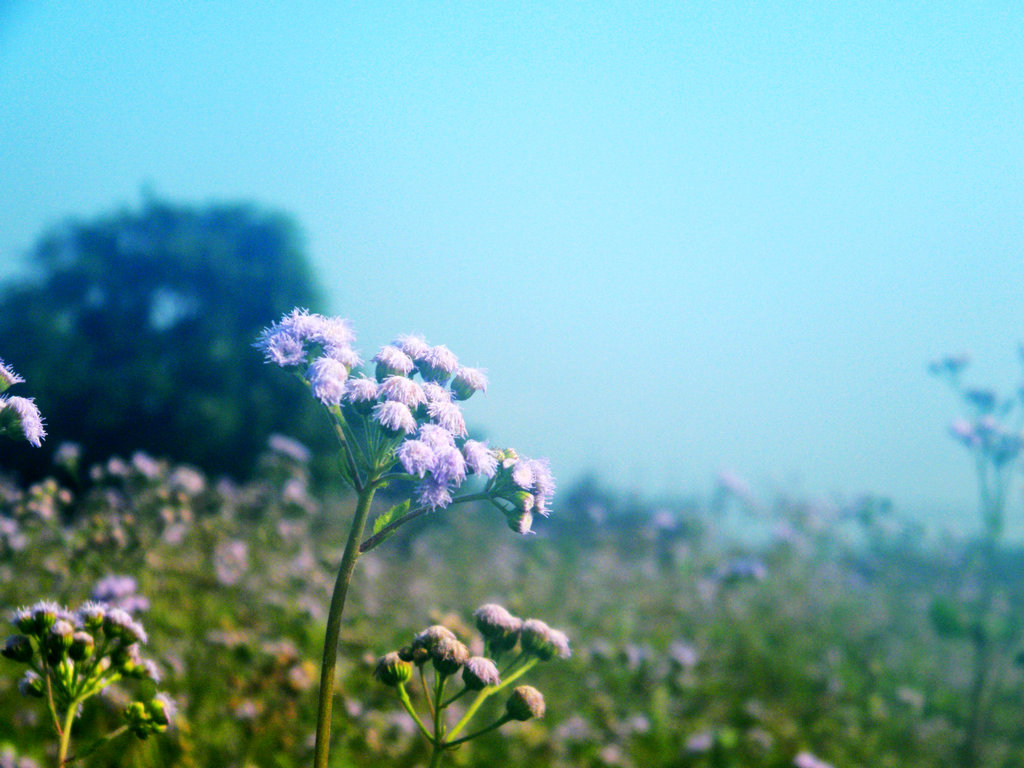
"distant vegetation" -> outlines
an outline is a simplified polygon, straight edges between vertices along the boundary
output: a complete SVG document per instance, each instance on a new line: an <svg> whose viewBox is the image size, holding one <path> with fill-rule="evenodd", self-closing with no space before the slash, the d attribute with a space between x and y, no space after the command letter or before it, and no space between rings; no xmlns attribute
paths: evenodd
<svg viewBox="0 0 1024 768"><path fill-rule="evenodd" d="M89 221L69 221L43 236L29 255L29 277L7 283L0 292L0 336L3 359L29 381L50 435L43 452L53 451L64 439L80 443L90 461L140 450L202 467L205 471L242 477L252 471L257 454L272 431L284 432L323 448L334 438L315 404L295 396L296 384L283 377L266 375L260 355L250 347L262 326L297 305L316 308L323 302L295 224L288 217L244 204L179 205L150 199L137 211L123 211ZM3 465L38 478L41 454L22 444L7 447Z"/></svg>

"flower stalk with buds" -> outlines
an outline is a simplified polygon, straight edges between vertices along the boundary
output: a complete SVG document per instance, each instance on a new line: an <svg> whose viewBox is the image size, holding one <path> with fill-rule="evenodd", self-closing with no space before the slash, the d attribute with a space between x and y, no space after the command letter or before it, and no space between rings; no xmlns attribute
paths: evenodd
<svg viewBox="0 0 1024 768"><path fill-rule="evenodd" d="M378 660L374 673L378 681L395 689L401 703L431 747L430 768L438 768L446 752L512 721L524 721L545 716L544 696L534 687L523 684L512 689L502 714L490 723L460 737L486 700L506 690L538 663L556 658L567 658L571 653L567 636L537 619L520 620L498 604L486 604L473 613L477 627L484 639L485 656L472 656L467 647L448 629L439 625L432 626L415 635L410 645L389 653ZM470 693L476 696L456 723L450 726L445 711L456 701ZM414 706L406 686L416 672L428 710L422 714ZM457 676L461 676L461 689L445 697L449 685L458 685ZM505 653L511 657L500 670L499 662ZM432 682L428 684L427 666L432 668Z"/></svg>
<svg viewBox="0 0 1024 768"><path fill-rule="evenodd" d="M44 601L15 611L12 621L19 633L8 637L0 654L27 668L19 683L19 690L24 696L44 700L58 740L57 765L61 768L89 754L110 740L129 732L142 739L166 730L174 718L175 708L171 699L160 693L131 703L123 713L124 723L76 755L69 756L73 723L84 702L115 682L131 679L159 683L160 673L156 663L140 656L140 646L147 641L145 630L127 611L99 602L87 602L73 613L55 603Z"/></svg>

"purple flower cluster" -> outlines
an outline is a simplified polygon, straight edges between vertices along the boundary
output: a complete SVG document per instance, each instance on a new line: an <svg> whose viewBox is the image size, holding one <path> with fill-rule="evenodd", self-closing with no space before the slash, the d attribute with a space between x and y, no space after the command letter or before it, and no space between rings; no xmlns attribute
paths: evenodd
<svg viewBox="0 0 1024 768"><path fill-rule="evenodd" d="M315 397L329 407L340 407L343 429L353 432L347 439L365 442L354 454L367 462L367 471L375 473L395 462L409 475L418 479L415 498L422 507L443 508L452 503L452 494L472 474L488 480L486 492L493 500L507 502L513 508L506 511L511 527L521 533L530 533L533 513L547 515L555 485L547 462L519 458L514 451L495 452L486 443L470 439L459 403L488 388L484 371L461 365L453 352L444 345L432 346L420 335L400 335L373 356L373 377L354 371L360 361L350 345L355 338L346 319L323 317L298 308L262 332L255 346L263 351L268 361L287 367L305 366L305 376ZM314 357L313 346L319 346L323 354Z"/></svg>

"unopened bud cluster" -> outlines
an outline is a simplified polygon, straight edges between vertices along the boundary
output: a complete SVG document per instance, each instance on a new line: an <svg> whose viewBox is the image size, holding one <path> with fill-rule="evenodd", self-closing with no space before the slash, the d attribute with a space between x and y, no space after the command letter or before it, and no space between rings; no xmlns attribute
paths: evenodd
<svg viewBox="0 0 1024 768"><path fill-rule="evenodd" d="M484 604L473 613L474 621L484 641L484 656L474 656L466 645L449 629L441 625L432 625L414 635L409 644L378 659L373 676L383 684L397 689L403 704L437 752L452 748L474 737L511 721L523 721L543 717L545 710L544 696L536 688L526 685L514 687L507 699L504 713L492 724L460 739L458 735L486 698L503 691L537 663L571 656L568 636L537 619L522 620L498 604ZM433 735L412 704L405 687L415 676L419 676L434 722ZM455 700L472 693L476 697L461 720L449 730L444 711ZM461 689L445 694L446 684L457 675L461 680ZM432 670L433 685L427 685L427 670ZM499 663L503 656L507 659L499 672Z"/></svg>
<svg viewBox="0 0 1024 768"><path fill-rule="evenodd" d="M89 601L73 612L53 602L42 601L14 612L11 621L19 633L7 637L0 654L17 663L28 667L19 683L19 691L27 697L49 698L48 706L65 713L116 681L127 679L160 683L160 671L155 662L141 656L141 646L148 641L142 624L127 611L102 602ZM171 700L159 694L154 698L133 702L124 713L127 726L138 737L144 739L153 733L163 732L172 721L174 710Z"/></svg>

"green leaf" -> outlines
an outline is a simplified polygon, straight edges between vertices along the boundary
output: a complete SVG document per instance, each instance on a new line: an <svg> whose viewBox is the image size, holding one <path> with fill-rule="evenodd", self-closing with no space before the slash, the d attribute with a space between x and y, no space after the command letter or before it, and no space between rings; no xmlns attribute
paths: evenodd
<svg viewBox="0 0 1024 768"><path fill-rule="evenodd" d="M410 500L406 499L405 501L392 507L385 512L380 514L375 520L373 526L373 535L377 534L395 519L400 517L408 512L410 505Z"/></svg>

